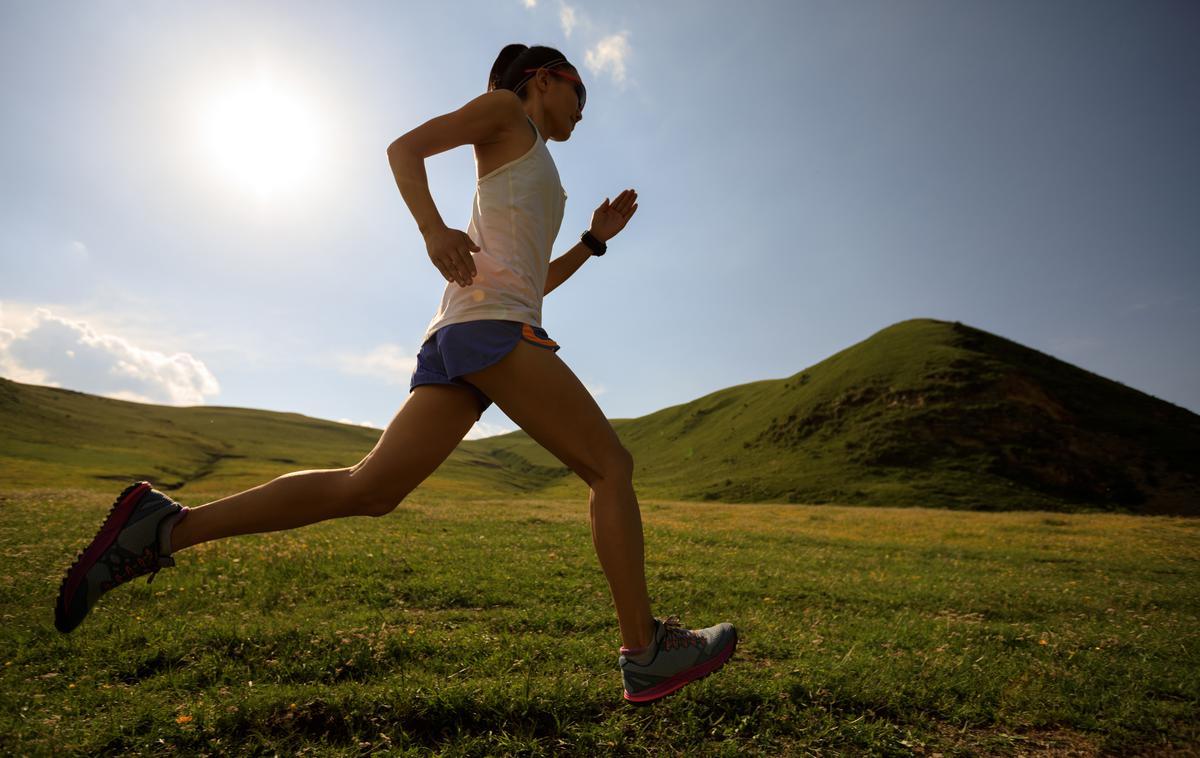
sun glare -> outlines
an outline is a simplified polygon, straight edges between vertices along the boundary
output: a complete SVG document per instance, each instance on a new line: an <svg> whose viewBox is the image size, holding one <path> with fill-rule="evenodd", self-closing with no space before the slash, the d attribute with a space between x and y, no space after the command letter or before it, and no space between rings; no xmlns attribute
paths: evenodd
<svg viewBox="0 0 1200 758"><path fill-rule="evenodd" d="M199 117L200 137L206 150L208 166L227 181L263 200L282 194L310 188L320 171L322 130L314 109L300 94L275 80L268 74L260 71L257 77L230 88L203 105Z"/></svg>

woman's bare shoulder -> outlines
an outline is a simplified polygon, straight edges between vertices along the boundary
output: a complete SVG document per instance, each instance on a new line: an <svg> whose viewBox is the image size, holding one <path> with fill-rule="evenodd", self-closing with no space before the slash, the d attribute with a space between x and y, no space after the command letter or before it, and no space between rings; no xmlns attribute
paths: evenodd
<svg viewBox="0 0 1200 758"><path fill-rule="evenodd" d="M389 147L389 151L403 147L407 151L424 158L467 144L479 146L504 140L514 125L525 119L523 106L518 95L510 90L497 89L475 97L457 110L433 118L398 138Z"/></svg>

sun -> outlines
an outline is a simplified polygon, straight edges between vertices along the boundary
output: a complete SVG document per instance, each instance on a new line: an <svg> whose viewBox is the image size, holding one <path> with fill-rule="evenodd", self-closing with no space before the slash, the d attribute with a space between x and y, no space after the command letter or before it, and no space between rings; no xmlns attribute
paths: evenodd
<svg viewBox="0 0 1200 758"><path fill-rule="evenodd" d="M275 79L270 73L260 70L254 78L232 86L203 105L199 114L199 133L208 167L228 182L262 200L311 188L321 171L323 130L315 108L295 89Z"/></svg>

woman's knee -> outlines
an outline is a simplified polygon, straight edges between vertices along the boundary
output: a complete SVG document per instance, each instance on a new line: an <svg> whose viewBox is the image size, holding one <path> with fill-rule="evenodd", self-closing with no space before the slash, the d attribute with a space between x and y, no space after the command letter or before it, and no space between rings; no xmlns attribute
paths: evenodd
<svg viewBox="0 0 1200 758"><path fill-rule="evenodd" d="M632 481L634 466L634 459L629 450L622 445L618 444L607 453L600 461L594 476L594 480L587 483L591 486L601 485L607 483L626 484Z"/></svg>
<svg viewBox="0 0 1200 758"><path fill-rule="evenodd" d="M409 493L395 488L394 482L385 483L374 481L357 466L347 469L345 488L345 501L350 512L356 515L379 517L389 514L400 504Z"/></svg>

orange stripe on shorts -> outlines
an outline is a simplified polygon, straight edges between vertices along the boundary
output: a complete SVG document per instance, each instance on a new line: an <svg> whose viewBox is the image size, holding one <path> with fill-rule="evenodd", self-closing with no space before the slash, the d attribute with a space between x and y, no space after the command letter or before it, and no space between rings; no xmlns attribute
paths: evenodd
<svg viewBox="0 0 1200 758"><path fill-rule="evenodd" d="M552 340L541 338L534 333L532 327L528 324L523 324L522 336L529 341L548 346L557 346L557 343Z"/></svg>

